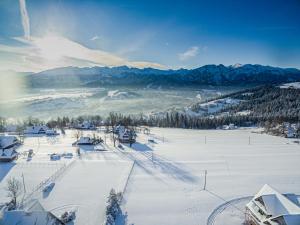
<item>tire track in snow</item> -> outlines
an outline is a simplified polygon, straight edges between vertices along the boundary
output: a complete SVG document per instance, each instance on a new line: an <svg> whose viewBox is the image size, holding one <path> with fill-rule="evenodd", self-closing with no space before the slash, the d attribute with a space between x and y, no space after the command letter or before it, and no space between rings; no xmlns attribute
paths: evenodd
<svg viewBox="0 0 300 225"><path fill-rule="evenodd" d="M236 204L242 201L246 201L249 200L249 201L254 197L252 196L247 196L243 197L237 198L227 201L224 203L220 205L216 208L213 211L208 218L207 221L206 225L213 225L215 224L215 220L218 215L222 213L225 209L231 206L235 208L238 208L233 204Z"/></svg>

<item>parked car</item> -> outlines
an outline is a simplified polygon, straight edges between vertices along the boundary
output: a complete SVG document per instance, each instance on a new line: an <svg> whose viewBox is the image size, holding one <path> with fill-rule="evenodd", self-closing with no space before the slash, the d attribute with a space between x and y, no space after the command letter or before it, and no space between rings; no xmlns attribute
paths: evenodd
<svg viewBox="0 0 300 225"><path fill-rule="evenodd" d="M151 138L150 139L149 137L148 142L152 143L155 143L155 140Z"/></svg>
<svg viewBox="0 0 300 225"><path fill-rule="evenodd" d="M53 183L52 181L51 183L47 185L43 188L43 192L50 192L53 188L55 185L54 181Z"/></svg>
<svg viewBox="0 0 300 225"><path fill-rule="evenodd" d="M60 160L61 156L58 154L54 153L50 155L50 159L53 160Z"/></svg>
<svg viewBox="0 0 300 225"><path fill-rule="evenodd" d="M71 153L64 153L63 152L62 157L67 158L73 158L73 154Z"/></svg>

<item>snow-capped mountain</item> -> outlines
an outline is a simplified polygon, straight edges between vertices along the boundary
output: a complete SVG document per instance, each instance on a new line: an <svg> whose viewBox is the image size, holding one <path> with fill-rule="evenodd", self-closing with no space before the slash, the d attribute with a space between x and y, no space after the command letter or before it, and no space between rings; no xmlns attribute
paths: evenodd
<svg viewBox="0 0 300 225"><path fill-rule="evenodd" d="M187 86L192 85L250 85L270 83L293 82L300 81L300 70L292 68L281 68L268 66L248 64L243 65L237 64L230 66L221 65L206 65L195 69L163 70L148 68L141 69L137 68L130 68L126 66L114 67L98 67L86 68L68 67L49 70L34 74L29 76L30 82L33 86L81 86L122 85L157 85L172 86L183 85Z"/></svg>

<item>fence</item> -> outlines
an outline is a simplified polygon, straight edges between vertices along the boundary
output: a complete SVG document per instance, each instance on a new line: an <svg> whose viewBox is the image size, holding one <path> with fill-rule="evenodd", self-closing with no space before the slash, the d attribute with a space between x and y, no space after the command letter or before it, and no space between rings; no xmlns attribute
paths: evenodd
<svg viewBox="0 0 300 225"><path fill-rule="evenodd" d="M120 203L121 205L124 197L124 194L128 185L128 183L130 179L132 173L136 162L134 161L131 167L127 177L122 191L121 190L122 195L121 196ZM105 217L104 221L102 225L106 225L107 223L106 211L104 214L104 219Z"/></svg>
<svg viewBox="0 0 300 225"><path fill-rule="evenodd" d="M66 172L67 169L70 169L75 162L75 160L72 161L72 162L66 165L65 163L53 174L49 177L43 181L38 184L28 195L25 196L22 202L22 204L23 206L27 204L32 198L34 195L35 194L40 191L48 184L55 181L55 180L65 172Z"/></svg>

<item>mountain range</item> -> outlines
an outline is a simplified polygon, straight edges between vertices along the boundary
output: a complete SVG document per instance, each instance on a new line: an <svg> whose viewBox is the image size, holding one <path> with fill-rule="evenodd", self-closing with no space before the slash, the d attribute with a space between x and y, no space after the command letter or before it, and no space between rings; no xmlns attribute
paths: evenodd
<svg viewBox="0 0 300 225"><path fill-rule="evenodd" d="M136 68L130 68L126 66L114 67L95 67L87 68L67 67L48 70L38 73L31 74L27 76L29 85L33 87L68 87L89 86L93 87L117 85L132 86L188 86L213 85L217 86L230 85L246 85L275 84L285 82L291 82L300 81L300 70L293 68L282 68L252 64L247 64L243 65L239 64L228 66L221 65L207 65L194 69L163 70L151 68L146 68L142 69Z"/></svg>

